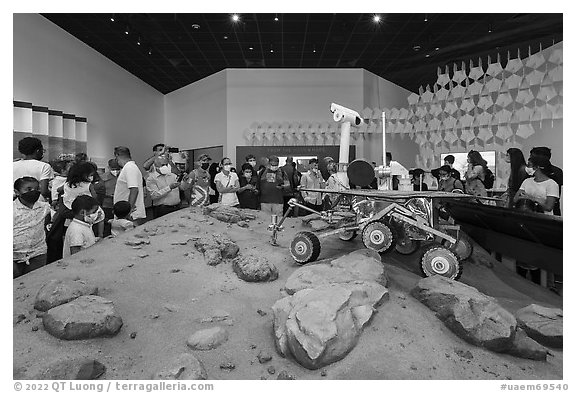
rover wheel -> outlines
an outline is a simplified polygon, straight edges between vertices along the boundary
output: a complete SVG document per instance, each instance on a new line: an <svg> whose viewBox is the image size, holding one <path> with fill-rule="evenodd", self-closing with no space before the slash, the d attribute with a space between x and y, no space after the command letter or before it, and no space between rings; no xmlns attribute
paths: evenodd
<svg viewBox="0 0 576 393"><path fill-rule="evenodd" d="M394 246L395 240L394 233L390 226L383 222L370 222L364 229L362 233L362 240L365 247L374 251L381 253L388 251Z"/></svg>
<svg viewBox="0 0 576 393"><path fill-rule="evenodd" d="M420 245L420 241L411 239L408 237L404 237L403 239L399 240L397 240L395 247L395 249L399 254L404 255L408 255L412 254L419 249Z"/></svg>
<svg viewBox="0 0 576 393"><path fill-rule="evenodd" d="M424 275L427 277L434 275L440 275L452 279L457 280L460 276L462 272L462 267L458 259L454 253L448 249L442 246L433 246L424 253L421 259L421 269Z"/></svg>
<svg viewBox="0 0 576 393"><path fill-rule="evenodd" d="M320 242L317 236L310 232L299 232L294 237L290 245L290 253L294 260L299 264L305 264L316 260L320 253Z"/></svg>
<svg viewBox="0 0 576 393"><path fill-rule="evenodd" d="M472 244L466 236L460 235L456 242L453 246L447 241L445 241L445 246L457 256L459 260L464 260L468 259L471 255L473 250Z"/></svg>
<svg viewBox="0 0 576 393"><path fill-rule="evenodd" d="M340 240L347 241L351 241L357 237L357 231L355 230L347 230L340 232L338 235Z"/></svg>

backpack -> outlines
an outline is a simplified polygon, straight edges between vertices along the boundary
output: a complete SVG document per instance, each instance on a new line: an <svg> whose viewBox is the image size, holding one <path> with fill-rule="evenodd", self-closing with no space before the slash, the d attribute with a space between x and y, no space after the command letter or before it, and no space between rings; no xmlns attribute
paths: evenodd
<svg viewBox="0 0 576 393"><path fill-rule="evenodd" d="M495 177L492 171L487 167L485 169L485 178L483 182L484 185L486 189L492 189L494 185Z"/></svg>

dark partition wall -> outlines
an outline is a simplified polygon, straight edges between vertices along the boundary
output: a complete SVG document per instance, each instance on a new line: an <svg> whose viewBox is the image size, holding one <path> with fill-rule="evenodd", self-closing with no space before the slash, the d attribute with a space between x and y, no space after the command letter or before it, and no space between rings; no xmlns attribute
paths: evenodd
<svg viewBox="0 0 576 393"><path fill-rule="evenodd" d="M329 156L338 162L339 154L339 146L236 146L236 168L240 168L245 161L245 157L249 154L252 154L256 156L259 163L262 157L267 157L271 155L282 156L315 156L322 162L322 158ZM356 158L356 151L355 146L351 145L349 149L349 163Z"/></svg>

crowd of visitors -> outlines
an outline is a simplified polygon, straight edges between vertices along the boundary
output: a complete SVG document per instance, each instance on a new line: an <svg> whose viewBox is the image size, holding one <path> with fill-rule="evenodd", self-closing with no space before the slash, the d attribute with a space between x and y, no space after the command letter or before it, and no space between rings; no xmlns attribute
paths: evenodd
<svg viewBox="0 0 576 393"><path fill-rule="evenodd" d="M259 209L270 214L281 216L287 211L289 199L295 198L307 208L318 212L332 207L339 201L336 194L324 195L304 189L325 189L340 191L348 188L337 175L337 163L329 156L319 162L317 158L309 159L305 173L301 173L292 157L288 157L282 167L277 156L262 157L259 162L255 155L248 155L238 173L227 156L215 163L207 154L200 155L195 162L195 168L186 168L182 163L174 163L169 148L161 143L152 147L153 154L142 163L142 170L132 158L129 147L121 146L115 148L105 170L99 172L96 164L89 161L85 153L62 156L48 164L42 161L45 150L40 140L33 137L26 137L19 141L18 148L24 158L13 163L14 194L13 211L14 240L13 245L13 270L16 277L88 247L108 236L117 236L151 219L158 218L186 206L201 206L214 203L251 209ZM507 207L560 215L559 199L562 185L562 170L550 164L551 150L545 147L532 148L527 163L520 149L510 148L505 159L510 163L510 176L506 193L502 197ZM455 157L449 154L441 167L431 172L438 180L438 191L463 192L479 196L487 196L487 189L492 189L493 175L479 152L473 150L468 153L468 167L463 176L453 167ZM423 169L417 168L410 171L414 191L428 191ZM305 215L307 211L295 209L292 215ZM376 188L378 183L374 182L367 188ZM394 189L399 189L397 181L392 183ZM387 163L393 159L387 152Z"/></svg>

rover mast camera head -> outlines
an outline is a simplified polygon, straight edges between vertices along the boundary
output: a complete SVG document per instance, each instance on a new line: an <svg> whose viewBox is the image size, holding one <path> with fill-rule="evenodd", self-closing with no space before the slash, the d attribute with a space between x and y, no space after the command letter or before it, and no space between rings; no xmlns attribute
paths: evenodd
<svg viewBox="0 0 576 393"><path fill-rule="evenodd" d="M349 122L352 124L357 126L361 124L362 120L361 116L355 111L337 104L333 102L330 107L330 110L333 114L334 121L339 122Z"/></svg>

